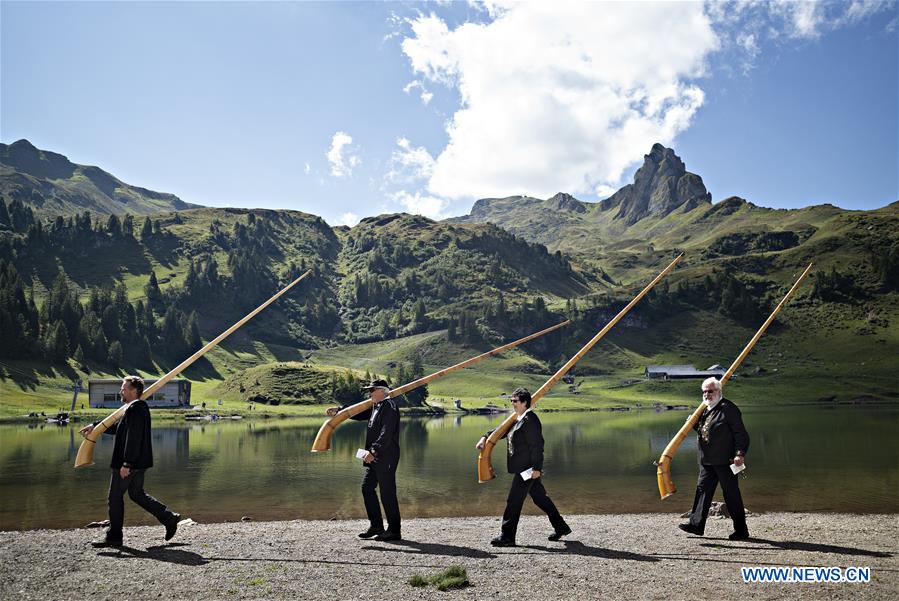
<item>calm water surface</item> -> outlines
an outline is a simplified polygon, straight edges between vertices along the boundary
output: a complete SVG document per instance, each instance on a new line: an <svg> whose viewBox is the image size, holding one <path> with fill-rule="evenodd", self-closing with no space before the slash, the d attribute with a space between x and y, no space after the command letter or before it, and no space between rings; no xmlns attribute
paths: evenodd
<svg viewBox="0 0 899 601"><path fill-rule="evenodd" d="M316 454L308 452L324 417L283 421L166 424L153 429L155 467L147 473L146 490L178 511L200 522L232 521L249 514L254 520L356 518L365 516L360 494L361 462L353 457L364 439L364 423L346 422L336 431L331 452ZM744 408L744 419L752 439L745 479L740 482L747 507L755 511L899 512L899 406L839 407L796 406L775 408ZM653 462L687 417L686 412L629 412L542 413L546 451L544 485L563 513L684 512L691 506L697 472L695 434L684 441L671 470L679 493L663 502L659 500ZM105 518L112 438L104 435L95 452L96 466L79 470L71 468L81 439L76 427L0 425L0 530L79 526ZM505 441L493 453L498 479L486 484L477 484L475 442L488 429L500 423L502 416L448 416L434 419L404 418L401 429L402 458L397 476L403 517L501 515L511 476L505 473ZM126 524L152 524L153 518L126 500ZM536 511L529 501L525 511Z"/></svg>

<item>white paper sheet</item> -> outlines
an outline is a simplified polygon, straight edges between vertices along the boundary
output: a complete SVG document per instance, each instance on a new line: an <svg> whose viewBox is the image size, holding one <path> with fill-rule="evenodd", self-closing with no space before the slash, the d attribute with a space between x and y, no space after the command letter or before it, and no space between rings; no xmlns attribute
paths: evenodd
<svg viewBox="0 0 899 601"><path fill-rule="evenodd" d="M730 467L731 470L735 475L740 473L741 472L746 469L746 467L745 463L739 466L735 464L731 464Z"/></svg>
<svg viewBox="0 0 899 601"><path fill-rule="evenodd" d="M359 449L356 454L356 458L363 459L368 453L368 451L364 449Z"/></svg>
<svg viewBox="0 0 899 601"><path fill-rule="evenodd" d="M534 472L533 468L528 468L528 469L521 472L520 471L520 475L523 479L524 480L528 480L532 478L533 470Z"/></svg>

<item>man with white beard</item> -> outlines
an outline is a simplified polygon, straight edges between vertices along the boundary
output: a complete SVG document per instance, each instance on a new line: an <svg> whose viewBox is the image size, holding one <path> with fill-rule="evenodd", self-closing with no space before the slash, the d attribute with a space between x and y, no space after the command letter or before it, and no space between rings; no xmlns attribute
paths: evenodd
<svg viewBox="0 0 899 601"><path fill-rule="evenodd" d="M749 538L743 503L736 474L731 467L731 463L737 468L743 466L745 454L748 450L750 440L742 420L741 413L734 403L724 398L720 382L714 378L708 378L702 384L703 402L707 408L694 427L699 437L698 441L700 470L695 498L689 521L679 525L680 529L692 534L703 535L706 521L716 487L720 481L725 502L734 524L734 532L728 536L730 540L745 540Z"/></svg>

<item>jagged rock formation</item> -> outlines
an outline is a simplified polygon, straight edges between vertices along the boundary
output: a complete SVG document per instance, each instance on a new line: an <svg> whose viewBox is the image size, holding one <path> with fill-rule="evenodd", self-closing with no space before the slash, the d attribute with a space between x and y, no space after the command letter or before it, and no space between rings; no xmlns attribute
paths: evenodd
<svg viewBox="0 0 899 601"><path fill-rule="evenodd" d="M706 189L700 176L686 171L683 161L670 149L656 143L649 154L644 156L644 163L636 173L633 184L628 184L601 203L601 210L619 209L615 219L624 219L628 226L648 216L664 216L683 206L685 210L690 210L703 203L711 204L711 195Z"/></svg>

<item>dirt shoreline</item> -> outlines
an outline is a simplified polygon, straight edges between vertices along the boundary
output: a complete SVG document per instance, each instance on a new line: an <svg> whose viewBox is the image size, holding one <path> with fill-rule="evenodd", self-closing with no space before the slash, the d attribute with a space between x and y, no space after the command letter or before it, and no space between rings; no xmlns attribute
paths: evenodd
<svg viewBox="0 0 899 601"><path fill-rule="evenodd" d="M725 538L731 530L730 520L710 519L704 538L685 534L675 527L682 519L674 514L574 515L568 520L575 532L562 542L548 542L549 525L544 516L523 516L516 548L493 548L488 543L499 529L499 518L406 519L400 544L360 540L355 535L366 527L362 520L253 522L183 525L172 542L164 543L162 526L127 527L123 550L94 549L87 544L103 532L96 529L16 531L0 532L0 598L5 599L161 599L429 599L435 597L469 599L725 599L895 599L899 585L899 515L798 514L772 513L749 517L753 540L733 543ZM743 583L740 568L748 566L870 567L869 583ZM412 588L408 582L412 575L434 573L456 563L467 568L472 587L440 593L432 588Z"/></svg>

